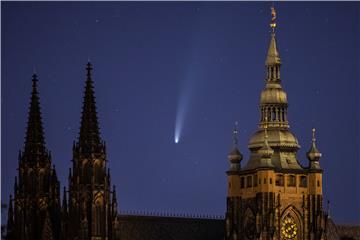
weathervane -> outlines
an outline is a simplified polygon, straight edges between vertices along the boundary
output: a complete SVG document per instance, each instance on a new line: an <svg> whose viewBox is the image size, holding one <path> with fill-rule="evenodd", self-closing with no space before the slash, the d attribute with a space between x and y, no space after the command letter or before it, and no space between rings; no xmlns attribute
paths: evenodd
<svg viewBox="0 0 360 240"><path fill-rule="evenodd" d="M274 7L275 6L271 6L271 17L272 15L270 26L272 28L272 32L275 32L276 22L275 23L276 17L276 11Z"/></svg>

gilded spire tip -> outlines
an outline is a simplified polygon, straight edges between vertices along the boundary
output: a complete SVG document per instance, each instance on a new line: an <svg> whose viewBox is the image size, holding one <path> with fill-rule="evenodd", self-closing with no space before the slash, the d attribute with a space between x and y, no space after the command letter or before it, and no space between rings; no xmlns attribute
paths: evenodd
<svg viewBox="0 0 360 240"><path fill-rule="evenodd" d="M274 5L272 5L271 8L271 21L270 26L272 30L273 34L275 32L276 24L276 11Z"/></svg>

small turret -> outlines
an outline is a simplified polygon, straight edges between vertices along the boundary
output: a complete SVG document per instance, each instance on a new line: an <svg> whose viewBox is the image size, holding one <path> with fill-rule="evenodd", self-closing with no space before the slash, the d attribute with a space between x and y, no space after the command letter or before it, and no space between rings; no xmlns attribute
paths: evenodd
<svg viewBox="0 0 360 240"><path fill-rule="evenodd" d="M316 140L315 136L316 130L314 127L312 130L312 144L310 149L307 153L307 156L309 160L309 168L312 169L320 169L319 161L322 155L321 152L317 149L316 144Z"/></svg>
<svg viewBox="0 0 360 240"><path fill-rule="evenodd" d="M228 158L230 162L230 171L239 171L241 168L240 162L243 158L243 156L238 149L238 141L237 137L238 131L238 122L235 122L235 124L233 132L233 148L231 152L229 153Z"/></svg>

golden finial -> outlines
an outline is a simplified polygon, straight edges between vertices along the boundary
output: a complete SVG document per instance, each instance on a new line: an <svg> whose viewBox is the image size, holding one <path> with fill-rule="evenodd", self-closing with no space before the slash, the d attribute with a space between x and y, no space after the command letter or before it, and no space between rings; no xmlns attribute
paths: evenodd
<svg viewBox="0 0 360 240"><path fill-rule="evenodd" d="M233 132L233 142L235 147L238 143L238 139L237 137L238 131L238 121L235 121Z"/></svg>
<svg viewBox="0 0 360 240"><path fill-rule="evenodd" d="M275 19L276 21L276 11L274 7L274 6L275 5L271 6L271 17L272 15L270 26L272 28L272 32L275 32L276 23Z"/></svg>
<svg viewBox="0 0 360 240"><path fill-rule="evenodd" d="M314 128L312 128L312 142L315 143L316 141L315 135L316 131L316 129Z"/></svg>

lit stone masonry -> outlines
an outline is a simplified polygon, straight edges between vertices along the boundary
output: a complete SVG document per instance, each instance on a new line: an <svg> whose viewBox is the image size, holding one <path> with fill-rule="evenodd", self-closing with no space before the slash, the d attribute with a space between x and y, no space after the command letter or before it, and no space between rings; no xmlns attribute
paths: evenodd
<svg viewBox="0 0 360 240"><path fill-rule="evenodd" d="M300 146L295 136L291 133L288 118L288 104L287 95L282 86L280 76L281 59L277 47L275 30L276 24L276 11L272 8L272 15L270 43L265 63L266 67L266 80L265 87L260 96L260 119L259 128L250 139L248 146L250 153L250 157L245 166L241 166L242 155L236 143L229 156L230 167L227 172L228 178L228 187L226 221L226 239L232 240L241 239L259 239L263 240L272 239L317 240L326 239L326 229L327 217L322 206L322 170L319 164L321 154L315 144L315 131L313 130L312 146L307 155L309 159L309 166L302 166L297 159L297 152Z"/></svg>

